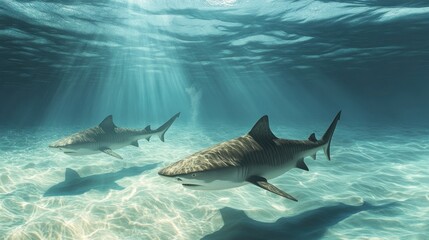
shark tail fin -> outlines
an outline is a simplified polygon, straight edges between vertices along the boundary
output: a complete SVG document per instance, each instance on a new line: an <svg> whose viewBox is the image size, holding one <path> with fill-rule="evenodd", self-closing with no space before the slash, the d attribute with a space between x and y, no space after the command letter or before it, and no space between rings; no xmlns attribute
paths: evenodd
<svg viewBox="0 0 429 240"><path fill-rule="evenodd" d="M175 120L177 118L180 116L180 112L171 117L166 123L165 123L157 129L155 130L157 133L160 139L160 140L164 142L164 136L166 131L168 130Z"/></svg>
<svg viewBox="0 0 429 240"><path fill-rule="evenodd" d="M330 145L332 137L338 121L340 119L341 111L339 111L329 127L323 136L321 140L324 142L323 148L325 154L329 161L330 159Z"/></svg>

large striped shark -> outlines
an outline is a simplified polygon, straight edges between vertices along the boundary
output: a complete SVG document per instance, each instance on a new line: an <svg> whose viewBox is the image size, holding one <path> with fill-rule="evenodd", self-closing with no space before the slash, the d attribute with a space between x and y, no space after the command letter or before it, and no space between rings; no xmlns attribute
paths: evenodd
<svg viewBox="0 0 429 240"><path fill-rule="evenodd" d="M228 141L219 144L196 153L165 168L161 169L158 174L184 186L191 189L210 190L224 189L238 187L250 183L276 194L294 201L298 201L294 197L271 184L266 180L280 176L289 170L296 167L307 171L309 170L304 161L304 157L311 156L315 159L317 151L323 149L326 156L330 161L330 146L333 134L338 120L340 120L341 110L336 116L327 130L320 140L317 140L313 132L307 140L290 140L277 138L270 129L268 118L266 115L259 119L249 133L241 137Z"/></svg>
<svg viewBox="0 0 429 240"><path fill-rule="evenodd" d="M152 135L158 135L163 142L165 133L180 114L179 112L156 130L151 130L150 125L143 129L131 129L118 127L114 124L112 115L107 116L98 126L78 132L55 142L48 147L58 149L68 155L88 155L103 152L117 158L122 159L120 155L114 152L113 149L117 149L126 146L131 145L139 147L138 140L143 139L149 140Z"/></svg>

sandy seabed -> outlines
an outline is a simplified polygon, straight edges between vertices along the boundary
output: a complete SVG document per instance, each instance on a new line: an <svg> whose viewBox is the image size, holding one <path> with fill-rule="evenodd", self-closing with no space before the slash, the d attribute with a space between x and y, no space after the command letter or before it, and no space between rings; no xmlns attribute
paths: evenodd
<svg viewBox="0 0 429 240"><path fill-rule="evenodd" d="M131 146L116 150L125 159L119 160L102 153L88 156L72 157L48 148L49 143L79 129L1 129L0 144L0 235L8 239L209 239L319 239L425 239L429 234L429 138L429 131L424 129L381 129L343 127L339 125L333 139L331 150L332 161L328 161L321 151L315 161L310 158L305 159L310 172L294 169L270 182L297 198L299 202L290 201L251 185L221 191L194 191L165 180L156 174L159 169L213 144L243 135L249 129L174 126L167 134L165 143L155 138L148 142L140 140L140 148ZM102 189L89 191L79 195L48 197L42 196L48 188L64 180L65 168L71 168L77 171L82 177L118 171L124 168L159 163L157 167L135 176L125 177L117 181L123 190ZM305 128L280 127L273 127L273 131L279 138L304 139L312 132ZM316 135L324 134L322 127Z"/></svg>

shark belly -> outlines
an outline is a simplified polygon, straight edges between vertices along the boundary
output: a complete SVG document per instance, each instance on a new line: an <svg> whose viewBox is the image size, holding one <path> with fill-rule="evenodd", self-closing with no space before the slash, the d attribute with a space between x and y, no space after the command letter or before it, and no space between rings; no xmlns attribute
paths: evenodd
<svg viewBox="0 0 429 240"><path fill-rule="evenodd" d="M112 149L119 149L124 147L127 146L131 145L131 142L115 142L117 143L115 143L111 144L113 143L108 144L110 143L103 144L102 148L105 147Z"/></svg>
<svg viewBox="0 0 429 240"><path fill-rule="evenodd" d="M287 163L282 165L276 166L270 166L264 165L240 167L233 167L200 173L198 178L193 180L188 179L185 184L181 184L187 188L197 190L219 190L239 187L244 185L249 184L248 178L252 176L261 176L267 179L275 178L283 174L293 168L294 164Z"/></svg>
<svg viewBox="0 0 429 240"><path fill-rule="evenodd" d="M123 137L117 136L104 136L98 138L97 141L93 142L89 142L80 144L74 149L73 150L75 151L68 151L70 152L65 151L63 152L69 155L87 155L100 153L101 150L106 149L119 149L124 147L130 145L134 139L130 140Z"/></svg>
<svg viewBox="0 0 429 240"><path fill-rule="evenodd" d="M89 149L79 149L75 151L65 151L63 152L67 155L74 156L79 156L95 154L100 152L101 151L96 151Z"/></svg>
<svg viewBox="0 0 429 240"><path fill-rule="evenodd" d="M231 181L225 180L214 180L208 184L202 185L191 185L183 184L183 187L196 190L220 190L234 188L242 186L246 184L248 184L249 183L244 181L238 182Z"/></svg>
<svg viewBox="0 0 429 240"><path fill-rule="evenodd" d="M259 176L263 177L267 179L272 179L282 175L286 172L295 167L295 164L287 163L277 166L257 166L257 168L252 172L251 176Z"/></svg>
<svg viewBox="0 0 429 240"><path fill-rule="evenodd" d="M227 167L223 168L204 172L197 173L196 177L192 178L184 178L180 179L184 182L180 182L184 187L197 190L219 190L233 188L241 186L247 184L246 180L247 176L247 169L242 167Z"/></svg>

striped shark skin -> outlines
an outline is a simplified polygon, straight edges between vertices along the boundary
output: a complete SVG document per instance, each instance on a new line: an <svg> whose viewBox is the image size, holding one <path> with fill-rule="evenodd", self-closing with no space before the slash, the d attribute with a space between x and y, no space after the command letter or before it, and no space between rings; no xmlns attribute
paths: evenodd
<svg viewBox="0 0 429 240"><path fill-rule="evenodd" d="M164 137L165 133L173 123L175 119L179 117L180 113L177 113L156 130L151 130L150 125L143 129L131 129L118 127L114 124L112 115L107 116L98 126L81 131L59 140L49 145L50 148L58 149L66 154L74 156L94 154L102 152L122 160L120 155L112 150L117 149L130 145L137 147L139 147L138 140L143 139L149 141L152 135L158 135L160 139L164 142Z"/></svg>
<svg viewBox="0 0 429 240"><path fill-rule="evenodd" d="M341 114L341 110L336 116L329 127L320 140L316 139L315 135L313 132L307 140L293 140L277 138L270 130L268 116L261 117L248 134L219 144L196 153L186 158L172 164L160 170L158 174L167 179L180 184L187 188L198 190L214 190L232 188L241 186L250 183L271 192L291 200L297 201L297 199L268 182L268 179L273 179L296 167L308 171L304 158L310 156L315 159L318 151L323 149L326 156L330 161L330 146L333 134Z"/></svg>

